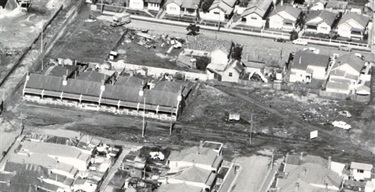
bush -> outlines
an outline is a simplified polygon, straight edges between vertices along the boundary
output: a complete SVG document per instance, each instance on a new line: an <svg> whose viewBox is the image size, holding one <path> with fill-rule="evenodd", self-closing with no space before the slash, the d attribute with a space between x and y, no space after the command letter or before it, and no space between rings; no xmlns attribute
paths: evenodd
<svg viewBox="0 0 375 192"><path fill-rule="evenodd" d="M210 58L208 57L197 57L196 60L196 68L203 71L206 70L207 65L211 62Z"/></svg>

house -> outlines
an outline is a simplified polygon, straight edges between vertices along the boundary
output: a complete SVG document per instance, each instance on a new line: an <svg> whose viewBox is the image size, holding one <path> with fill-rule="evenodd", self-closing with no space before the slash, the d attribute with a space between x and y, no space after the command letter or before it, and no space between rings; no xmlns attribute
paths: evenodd
<svg viewBox="0 0 375 192"><path fill-rule="evenodd" d="M344 37L351 39L358 39L362 40L367 32L367 27L369 23L370 19L369 17L362 15L361 15L354 13L346 13L348 14L344 14L339 22L337 27L338 33L339 36Z"/></svg>
<svg viewBox="0 0 375 192"><path fill-rule="evenodd" d="M147 3L147 8L148 10L159 11L162 5L163 1L164 0L145 0L146 5Z"/></svg>
<svg viewBox="0 0 375 192"><path fill-rule="evenodd" d="M244 9L240 17L240 24L256 28L264 28L264 27L266 23L266 18L271 11L274 5L274 4L273 0L256 0L256 2L250 2L246 9ZM236 13L238 13L238 14L242 11Z"/></svg>
<svg viewBox="0 0 375 192"><path fill-rule="evenodd" d="M348 6L348 2L344 1L334 0L329 0L326 5L326 10L337 13L341 12L341 13L345 12Z"/></svg>
<svg viewBox="0 0 375 192"><path fill-rule="evenodd" d="M211 63L218 64L224 64L224 65L228 63L229 59L229 55L228 51L225 47L221 46L215 49L210 53L211 59Z"/></svg>
<svg viewBox="0 0 375 192"><path fill-rule="evenodd" d="M204 12L201 8L199 14L201 19L206 20L222 22L229 18L232 14L234 10L234 8L237 2L237 0L214 0L208 10L208 12ZM203 1L206 2L208 1Z"/></svg>
<svg viewBox="0 0 375 192"><path fill-rule="evenodd" d="M368 192L374 192L375 190L375 179L370 179L372 180L367 181L365 186L365 190L363 191Z"/></svg>
<svg viewBox="0 0 375 192"><path fill-rule="evenodd" d="M295 31L299 23L297 22L299 19L301 15L302 11L289 5L285 5L281 6L276 6L274 10L272 12L270 17L269 18L269 28L282 30L285 31Z"/></svg>
<svg viewBox="0 0 375 192"><path fill-rule="evenodd" d="M309 51L298 51L295 55L290 69L291 69L290 77L289 81L292 82L299 82L308 83L312 82L312 79L316 79L321 80L325 79L325 77L328 65L330 61L330 60L329 56L320 54L316 54Z"/></svg>
<svg viewBox="0 0 375 192"><path fill-rule="evenodd" d="M132 9L139 10L143 10L144 8L144 1L142 0L129 0L129 8Z"/></svg>
<svg viewBox="0 0 375 192"><path fill-rule="evenodd" d="M26 141L22 143L22 147L20 149L17 154L26 155L34 155L32 154L39 155L46 155L60 162L73 166L78 169L78 170L83 171L87 170L87 167L91 159L90 154L83 153L82 151L77 148L70 146L50 143Z"/></svg>
<svg viewBox="0 0 375 192"><path fill-rule="evenodd" d="M310 11L313 11L324 10L327 3L327 1L325 0L318 0L314 2L313 2L311 6L310 7Z"/></svg>
<svg viewBox="0 0 375 192"><path fill-rule="evenodd" d="M186 167L181 167L177 170L172 170L168 171L167 176L159 181L166 184L184 184L192 186L202 188L200 189L206 191L210 191L213 189L215 182L217 174L213 172L210 170L204 169L194 165Z"/></svg>
<svg viewBox="0 0 375 192"><path fill-rule="evenodd" d="M315 33L328 34L329 34L334 26L332 25L334 24L338 14L324 10L320 10L322 11L310 11L305 20L306 20L305 27L305 32Z"/></svg>
<svg viewBox="0 0 375 192"><path fill-rule="evenodd" d="M365 64L366 63L354 54L347 54L339 57L336 61L329 75L329 78L326 87L326 92L334 92L346 94L354 94L361 75L361 72Z"/></svg>
<svg viewBox="0 0 375 192"><path fill-rule="evenodd" d="M350 177L351 177L356 181L361 181L371 179L371 174L373 167L373 165L371 164L359 163L355 162L351 162L350 167Z"/></svg>
<svg viewBox="0 0 375 192"><path fill-rule="evenodd" d="M216 64L211 62L207 67L206 70L208 77L208 79L215 79L219 81L230 82L239 82L240 78L244 75L244 66L241 62L237 60L231 59L226 65L224 64Z"/></svg>
<svg viewBox="0 0 375 192"><path fill-rule="evenodd" d="M311 191L325 191L332 192L337 191L341 188L342 179L338 173L334 172L331 168L331 158L328 158L328 160L322 158L318 156L309 155L305 155L302 153L299 155L291 155L287 154L284 163L283 176L276 179L276 186L279 192L302 191L306 192Z"/></svg>
<svg viewBox="0 0 375 192"><path fill-rule="evenodd" d="M216 152L212 149L199 145L201 146L197 146L181 150L182 151L172 151L167 161L167 165L168 165L171 171L175 171L181 169L179 168L189 167L193 166L198 168L210 171L217 172L223 160L223 159L220 153Z"/></svg>
<svg viewBox="0 0 375 192"><path fill-rule="evenodd" d="M202 188L200 187L198 187L184 183L179 183L175 184L164 184L160 186L160 187L156 189L156 192L190 192L202 192Z"/></svg>
<svg viewBox="0 0 375 192"><path fill-rule="evenodd" d="M164 6L165 6L165 10L166 14L182 16L186 15L189 16L195 16L197 15L197 11L199 7L200 0L167 0Z"/></svg>
<svg viewBox="0 0 375 192"><path fill-rule="evenodd" d="M243 63L245 74L249 74L249 81L253 75L256 74L261 78L263 82L267 83L268 81L268 80L264 75L265 63L263 62L258 61L254 61L246 60L248 61L243 61Z"/></svg>

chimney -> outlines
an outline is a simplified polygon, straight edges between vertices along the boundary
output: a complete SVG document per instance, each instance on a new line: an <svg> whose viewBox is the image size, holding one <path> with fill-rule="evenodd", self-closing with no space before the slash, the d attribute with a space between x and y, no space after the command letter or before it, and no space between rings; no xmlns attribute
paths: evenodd
<svg viewBox="0 0 375 192"><path fill-rule="evenodd" d="M281 0L281 6L283 6L283 0Z"/></svg>
<svg viewBox="0 0 375 192"><path fill-rule="evenodd" d="M301 64L302 58L301 56L299 59L299 64Z"/></svg>
<svg viewBox="0 0 375 192"><path fill-rule="evenodd" d="M142 97L143 97L144 93L143 87L141 87L139 91L139 96Z"/></svg>
<svg viewBox="0 0 375 192"><path fill-rule="evenodd" d="M300 154L300 159L302 162L304 154L302 151Z"/></svg>
<svg viewBox="0 0 375 192"><path fill-rule="evenodd" d="M332 163L331 159L332 159L330 155L328 158L328 164L327 162L328 169L331 169L331 163Z"/></svg>
<svg viewBox="0 0 375 192"><path fill-rule="evenodd" d="M105 81L103 80L101 80L101 85L100 90L103 91L105 90Z"/></svg>
<svg viewBox="0 0 375 192"><path fill-rule="evenodd" d="M201 149L203 146L203 141L201 139L198 149L198 154L200 154L201 150Z"/></svg>
<svg viewBox="0 0 375 192"><path fill-rule="evenodd" d="M166 177L166 184L169 184L168 179L168 177Z"/></svg>
<svg viewBox="0 0 375 192"><path fill-rule="evenodd" d="M67 84L67 76L65 75L63 75L63 81L62 82L63 86L66 86Z"/></svg>

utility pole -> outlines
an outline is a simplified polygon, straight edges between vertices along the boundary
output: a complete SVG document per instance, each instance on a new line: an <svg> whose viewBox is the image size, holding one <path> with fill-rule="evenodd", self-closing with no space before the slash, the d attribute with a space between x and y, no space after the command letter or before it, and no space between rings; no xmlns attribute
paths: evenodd
<svg viewBox="0 0 375 192"><path fill-rule="evenodd" d="M251 114L251 123L250 121L251 124L250 129L249 140L249 144L252 145L252 138L253 124L253 114Z"/></svg>
<svg viewBox="0 0 375 192"><path fill-rule="evenodd" d="M144 97L144 104L143 108L144 107L143 114L143 118L142 133L142 137L144 137L145 131L145 109L146 97Z"/></svg>
<svg viewBox="0 0 375 192"><path fill-rule="evenodd" d="M271 163L270 167L271 171L273 167L274 155L274 149L272 149Z"/></svg>
<svg viewBox="0 0 375 192"><path fill-rule="evenodd" d="M44 44L43 39L44 33L44 29L42 28L44 28L42 25L41 38L41 53L43 53Z"/></svg>
<svg viewBox="0 0 375 192"><path fill-rule="evenodd" d="M103 10L104 7L103 0L101 0L101 12L103 15L104 8Z"/></svg>

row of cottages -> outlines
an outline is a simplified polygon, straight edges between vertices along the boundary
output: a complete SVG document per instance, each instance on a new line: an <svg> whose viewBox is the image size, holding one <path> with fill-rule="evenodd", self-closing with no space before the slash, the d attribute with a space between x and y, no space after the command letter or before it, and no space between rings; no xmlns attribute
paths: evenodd
<svg viewBox="0 0 375 192"><path fill-rule="evenodd" d="M295 53L293 61L290 67L290 77L289 81L294 82L311 83L313 79L322 80L326 79L326 74L330 61L330 57L326 55L312 53L312 52L307 50L305 51L299 51Z"/></svg>
<svg viewBox="0 0 375 192"><path fill-rule="evenodd" d="M127 6L131 9L138 10L143 10L145 9L150 10L159 11L160 9L163 5L163 0L129 0L129 5Z"/></svg>
<svg viewBox="0 0 375 192"><path fill-rule="evenodd" d="M193 16L193 17L197 16L198 8L199 10L200 0L167 0L165 4L164 5L165 9L165 13L170 15L183 16Z"/></svg>
<svg viewBox="0 0 375 192"><path fill-rule="evenodd" d="M183 190L202 191L212 191L213 188L216 182L218 172L223 162L222 151L223 143L209 142L201 142L199 146L189 148L178 151L172 151L167 161L167 165L169 168L168 172L158 180L162 183L158 191L163 192L169 191L171 189L175 189L178 184L179 191ZM214 149L210 147L213 144L219 146Z"/></svg>
<svg viewBox="0 0 375 192"><path fill-rule="evenodd" d="M63 77L50 76L38 74L29 74L27 76L23 91L24 99L29 101L33 101L43 103L50 103L78 107L95 110L105 110L116 113L130 115L145 115L145 117L169 120L169 119L176 120L181 112L184 101L182 94L185 88L181 85L172 86L177 88L173 90L165 90L163 85L159 88L155 87L152 89L145 89L145 85L144 81L137 87L127 84L121 84L121 78L114 83L107 85L101 76L98 81L93 81L67 78L65 74ZM179 84L172 82L167 82L170 84Z"/></svg>
<svg viewBox="0 0 375 192"><path fill-rule="evenodd" d="M328 160L320 157L319 156L305 155L302 153L299 155L289 155L288 153L284 160L282 173L276 179L276 185L275 189L279 192L319 191L325 191L330 192L339 191L342 185L343 179L340 175L343 171L345 165L340 163L333 162L329 156Z"/></svg>
<svg viewBox="0 0 375 192"><path fill-rule="evenodd" d="M329 75L327 84L326 85L326 91L331 92L347 94L351 94L368 95L370 94L370 88L364 84L370 81L371 78L369 73L371 65L367 63L359 57L354 54L347 54L339 57L336 61Z"/></svg>
<svg viewBox="0 0 375 192"><path fill-rule="evenodd" d="M268 15L272 10L276 3L276 0L255 0L250 2L249 2L248 6L244 7L236 6L235 11L236 15L240 15L240 19L238 20L236 24L245 25L250 27L259 28L264 28L266 24L266 18Z"/></svg>
<svg viewBox="0 0 375 192"><path fill-rule="evenodd" d="M206 20L214 21L223 22L227 19L229 19L232 14L234 10L234 8L238 1L236 0L214 0L210 6L208 10L208 12L204 12L201 8L199 11L199 15L201 19ZM203 3L207 2L208 1L203 1Z"/></svg>
<svg viewBox="0 0 375 192"><path fill-rule="evenodd" d="M284 31L292 31L297 30L298 25L300 24L299 22L302 16L302 11L289 5L279 5L281 6L276 6L274 10L272 12L270 17L269 18L269 28L274 29L276 29Z"/></svg>

